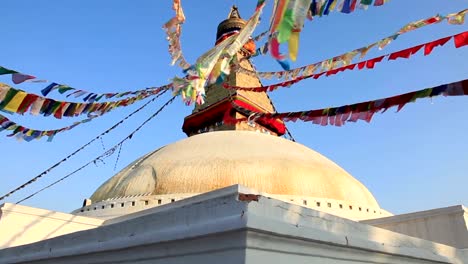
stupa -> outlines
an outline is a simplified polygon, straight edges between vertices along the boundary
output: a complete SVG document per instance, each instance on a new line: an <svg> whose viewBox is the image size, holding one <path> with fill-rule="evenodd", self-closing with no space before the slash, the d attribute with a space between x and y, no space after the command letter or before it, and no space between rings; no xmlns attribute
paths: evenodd
<svg viewBox="0 0 468 264"><path fill-rule="evenodd" d="M287 129L280 120L249 120L247 111L274 112L274 107L267 94L228 90L218 85L207 87L206 103L195 108L192 114L186 117L182 129L189 137L158 149L138 159L101 185L82 206L69 214L7 203L0 205L0 263L161 263L165 264L188 263L267 263L271 264L294 263L354 264L359 263L374 263L389 264L468 263L468 210L461 205L394 216L380 207L377 201L365 186L336 164L308 147L280 137ZM234 6L227 19L218 26L216 44L221 43L227 36L237 33L245 24ZM261 81L256 77L233 71L228 80L229 84L241 86L259 86ZM245 68L254 69L248 57L256 49L251 41L237 54L236 61ZM246 120L242 122L231 122L235 119Z"/></svg>
<svg viewBox="0 0 468 264"><path fill-rule="evenodd" d="M248 120L248 114L241 110L246 109L258 112L275 112L274 105L265 91L261 93L241 90L229 90L216 83L206 88L206 102L195 107L191 115L186 117L182 129L189 137L161 148L140 158L100 186L89 199L85 200L84 206L74 211L76 215L108 219L193 196L236 184L243 185L254 189L267 196L321 210L339 216L355 220L373 219L392 215L380 208L376 200L367 188L343 169L325 157L305 146L280 137L287 129L281 120ZM246 22L241 17L238 10L234 5L226 19L219 24L216 36L216 46L231 35L239 32ZM227 80L230 85L249 87L262 85L258 78L239 71L232 71ZM249 70L255 69L248 58L255 50L254 41L249 41L235 57L236 63ZM225 122L234 119L247 120L239 122Z"/></svg>

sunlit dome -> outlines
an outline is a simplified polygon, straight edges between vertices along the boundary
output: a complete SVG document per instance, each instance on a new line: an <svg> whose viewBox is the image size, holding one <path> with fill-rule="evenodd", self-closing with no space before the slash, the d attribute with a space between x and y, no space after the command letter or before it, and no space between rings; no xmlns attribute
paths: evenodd
<svg viewBox="0 0 468 264"><path fill-rule="evenodd" d="M203 193L235 184L241 184L259 191L274 195L280 195L325 198L344 201L366 207L379 208L376 200L366 187L333 162L316 152L302 145L279 137L248 131L220 131L197 135L179 141L148 154L134 162L99 187L91 197L93 203L115 198L143 195L156 195L197 193Z"/></svg>

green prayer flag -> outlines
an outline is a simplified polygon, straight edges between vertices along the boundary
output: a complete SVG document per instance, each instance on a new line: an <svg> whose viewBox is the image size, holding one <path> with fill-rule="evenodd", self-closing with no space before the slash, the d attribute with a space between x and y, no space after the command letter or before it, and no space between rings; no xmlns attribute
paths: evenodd
<svg viewBox="0 0 468 264"><path fill-rule="evenodd" d="M50 110L50 114L55 114L55 113L60 106L61 104L61 102L57 101L55 101L51 109Z"/></svg>
<svg viewBox="0 0 468 264"><path fill-rule="evenodd" d="M417 91L410 101L410 102L414 102L416 99L429 97L430 96L432 92L432 88L428 88L430 89L426 89L419 91Z"/></svg>
<svg viewBox="0 0 468 264"><path fill-rule="evenodd" d="M10 74L17 73L19 72L12 70L11 70L0 66L0 75Z"/></svg>
<svg viewBox="0 0 468 264"><path fill-rule="evenodd" d="M105 94L101 94L100 96L96 97L95 101L99 101L101 99L103 99L101 98L105 96Z"/></svg>
<svg viewBox="0 0 468 264"><path fill-rule="evenodd" d="M62 94L70 90L73 90L74 88L64 85L60 85L58 88L58 92Z"/></svg>
<svg viewBox="0 0 468 264"><path fill-rule="evenodd" d="M284 15L278 28L278 42L281 43L287 42L289 39L294 26L294 17L293 10L289 9L284 13Z"/></svg>
<svg viewBox="0 0 468 264"><path fill-rule="evenodd" d="M15 89L9 89L9 90L5 96L4 100L0 103L0 110L2 110L14 97L19 91Z"/></svg>

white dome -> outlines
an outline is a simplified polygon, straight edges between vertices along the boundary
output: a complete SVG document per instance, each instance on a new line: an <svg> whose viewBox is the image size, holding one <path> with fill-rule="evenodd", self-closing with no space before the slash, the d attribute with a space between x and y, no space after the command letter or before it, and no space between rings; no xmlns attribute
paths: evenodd
<svg viewBox="0 0 468 264"><path fill-rule="evenodd" d="M312 197L339 200L370 207L379 208L378 203L365 186L333 162L316 152L302 145L279 137L245 131L221 131L197 135L179 141L148 154L131 164L100 186L91 197L92 203L119 197L142 195L156 195L198 193L203 193L235 184L240 184L273 195L286 195Z"/></svg>

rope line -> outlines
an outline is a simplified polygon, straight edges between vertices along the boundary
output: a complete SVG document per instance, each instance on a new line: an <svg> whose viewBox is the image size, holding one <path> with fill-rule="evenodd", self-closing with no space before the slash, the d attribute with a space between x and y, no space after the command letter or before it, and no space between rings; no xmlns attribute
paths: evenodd
<svg viewBox="0 0 468 264"><path fill-rule="evenodd" d="M88 166L93 163L103 158L107 157L111 155L115 152L116 148L122 145L126 141L132 138L134 134L140 130L146 124L155 117L167 106L175 100L176 96L174 96L162 106L131 133L118 143L109 150L103 153L92 160L83 165L77 169L56 181L48 185L15 203L18 204L29 199L43 191L49 188L70 177Z"/></svg>
<svg viewBox="0 0 468 264"><path fill-rule="evenodd" d="M166 92L168 90L163 90L149 101L137 109L115 124L110 128L100 134L93 139L76 150L64 158L47 169L31 179L9 192L0 197L0 201L10 196L20 190L33 183L51 171L76 154L84 149L103 136L116 128L132 116L143 109L152 102L154 101Z"/></svg>

